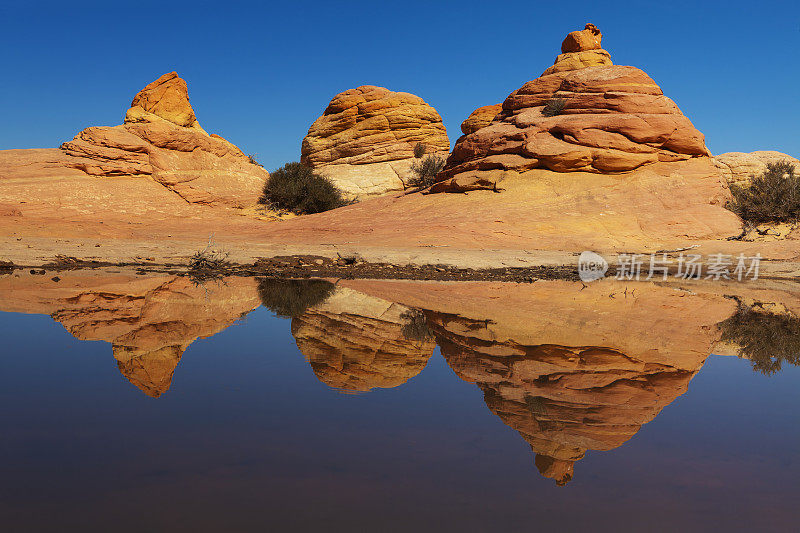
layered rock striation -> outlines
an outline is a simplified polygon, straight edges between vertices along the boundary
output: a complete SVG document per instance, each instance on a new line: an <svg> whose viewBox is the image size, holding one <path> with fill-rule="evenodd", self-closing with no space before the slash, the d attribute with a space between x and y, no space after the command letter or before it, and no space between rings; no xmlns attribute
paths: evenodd
<svg viewBox="0 0 800 533"><path fill-rule="evenodd" d="M613 65L609 54L601 48L602 35L595 26L588 23L586 29L568 35L554 64L541 75L510 94L502 104L502 111L486 126L470 132L457 142L439 179L465 183L489 180L495 183L505 171L520 172L540 168L561 172L624 173L658 162L675 162L709 155L703 136L645 72L635 67ZM433 192L448 190L448 183L434 186Z"/></svg>
<svg viewBox="0 0 800 533"><path fill-rule="evenodd" d="M206 133L200 125L189 102L187 84L174 71L160 77L136 95L122 125L90 127L81 131L71 140L60 145L63 156L58 163L97 177L135 176L154 180L179 195L189 203L243 207L255 204L268 174L263 168L255 164L237 147L220 136Z"/></svg>
<svg viewBox="0 0 800 533"><path fill-rule="evenodd" d="M502 110L502 104L497 104L493 105L483 106L478 108L470 114L468 118L463 121L460 127L463 134L468 135L475 132L484 127L488 126Z"/></svg>
<svg viewBox="0 0 800 533"><path fill-rule="evenodd" d="M327 177L348 194L355 197L375 196L393 190L402 190L409 176L409 169L414 160L414 147L421 143L428 153L448 154L450 146L446 130L438 113L422 99L412 94L392 91L382 87L362 86L336 95L319 118L311 126L302 142L301 162L312 167Z"/></svg>
<svg viewBox="0 0 800 533"><path fill-rule="evenodd" d="M416 339L407 332L412 319L409 308L344 288L340 288L324 302L314 306L292 320L291 330L300 350L308 360L317 378L328 386L346 392L365 392L375 388L390 388L399 386L422 371L435 348L432 339Z"/></svg>

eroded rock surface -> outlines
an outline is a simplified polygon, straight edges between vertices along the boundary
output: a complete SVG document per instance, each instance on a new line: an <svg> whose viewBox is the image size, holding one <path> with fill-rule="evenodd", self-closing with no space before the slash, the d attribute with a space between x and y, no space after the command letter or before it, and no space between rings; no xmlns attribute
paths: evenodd
<svg viewBox="0 0 800 533"><path fill-rule="evenodd" d="M440 177L444 182L434 187L433 192L451 189L472 179L497 179L499 171L523 172L535 168L543 168L558 172L618 173L631 171L653 163L679 161L708 155L703 136L647 74L635 67L612 65L608 52L600 48L602 36L597 28L588 23L586 30L571 33L562 44L562 53L540 77L527 83L507 97L502 106L502 111L490 124L459 139Z"/></svg>
<svg viewBox="0 0 800 533"><path fill-rule="evenodd" d="M461 125L461 129L463 134L467 135L475 132L482 128L491 124L496 115L502 111L502 104L497 104L493 105L483 106L478 108L470 114L468 118L463 121Z"/></svg>
<svg viewBox="0 0 800 533"><path fill-rule="evenodd" d="M795 173L800 176L800 160L789 155L775 151L756 151L750 153L732 152L725 153L714 156L714 163L728 182L741 186L749 184L752 177L760 175L766 171L768 163L786 162L795 165Z"/></svg>
<svg viewBox="0 0 800 533"><path fill-rule="evenodd" d="M94 176L117 176L134 175L148 176L178 194L189 203L214 204L242 207L255 204L268 174L263 168L252 163L239 148L217 135L209 135L200 126L189 102L186 82L174 72L165 75L144 88L134 99L122 125L113 127L91 127L81 131L73 140L62 144L61 149L72 158L66 164Z"/></svg>
<svg viewBox="0 0 800 533"><path fill-rule="evenodd" d="M3 178L16 177L50 180L57 176L70 175L70 170L75 169L86 175L101 178L141 178L142 182L127 186L137 189L142 202L154 200L149 184L154 182L168 189L190 204L214 205L240 208L255 205L268 174L262 167L252 163L239 148L217 135L209 135L201 127L189 102L186 82L174 72L163 75L136 95L122 125L89 127L81 131L70 141L64 142L58 150L5 151L0 157L0 164L4 169ZM103 186L98 186L98 195L103 195ZM7 152L26 152L17 156ZM17 161L25 161L24 166L17 166Z"/></svg>
<svg viewBox="0 0 800 533"><path fill-rule="evenodd" d="M414 147L420 142L429 153L448 153L450 145L445 128L438 113L419 97L408 93L391 91L385 88L372 86L362 86L336 95L319 118L312 124L302 143L301 161L328 177L349 195L357 197L373 196L394 190L402 190L409 175L409 168L414 159Z"/></svg>

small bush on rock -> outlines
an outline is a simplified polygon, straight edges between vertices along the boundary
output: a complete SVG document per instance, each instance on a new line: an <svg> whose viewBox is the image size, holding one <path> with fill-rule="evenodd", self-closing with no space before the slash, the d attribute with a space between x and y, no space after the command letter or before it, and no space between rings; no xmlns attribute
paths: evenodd
<svg viewBox="0 0 800 533"><path fill-rule="evenodd" d="M212 249L213 243L212 237L210 237L207 246L202 250L196 251L189 260L189 278L196 284L201 284L206 281L220 279L227 273L232 264L228 261L228 252Z"/></svg>
<svg viewBox="0 0 800 533"><path fill-rule="evenodd" d="M552 98L546 102L544 107L542 111L542 114L547 117L551 117L556 116L562 114L566 104L566 100L562 98Z"/></svg>
<svg viewBox="0 0 800 533"><path fill-rule="evenodd" d="M418 143L414 146L413 151L414 157L418 159L422 158L425 154L426 150L425 146L421 143Z"/></svg>
<svg viewBox="0 0 800 533"><path fill-rule="evenodd" d="M436 181L436 175L441 171L446 161L440 156L431 155L413 163L410 168L414 175L409 181L409 185L413 187L424 188L433 185Z"/></svg>
<svg viewBox="0 0 800 533"><path fill-rule="evenodd" d="M322 212L340 207L352 203L345 198L343 191L339 189L328 179L313 172L312 168L297 162L287 164L271 173L264 187L260 202L266 204L275 209L293 212L297 214L309 214Z"/></svg>
<svg viewBox="0 0 800 533"><path fill-rule="evenodd" d="M730 188L733 198L726 206L746 221L757 224L769 222L792 222L800 220L800 176L795 176L795 166L784 161L775 163L768 163L766 171L760 176L753 176L750 185L740 186L732 184Z"/></svg>

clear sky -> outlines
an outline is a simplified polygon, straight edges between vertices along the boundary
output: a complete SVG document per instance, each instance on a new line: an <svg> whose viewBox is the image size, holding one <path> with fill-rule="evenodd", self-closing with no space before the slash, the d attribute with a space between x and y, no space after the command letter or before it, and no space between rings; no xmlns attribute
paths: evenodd
<svg viewBox="0 0 800 533"><path fill-rule="evenodd" d="M88 125L119 125L136 92L163 73L175 70L189 83L190 99L201 124L207 131L220 134L260 160L269 170L299 157L301 139L335 94L366 83L417 94L439 111L453 143L460 133L459 124L477 106L497 103L554 62L564 35L592 21L604 32L603 43L615 63L643 68L704 134L712 153L773 149L800 157L800 2L794 1L627 2L571 0L567 2L413 1L326 2L296 1L246 3L230 1L47 2L2 0L0 12L0 149L58 146Z"/></svg>

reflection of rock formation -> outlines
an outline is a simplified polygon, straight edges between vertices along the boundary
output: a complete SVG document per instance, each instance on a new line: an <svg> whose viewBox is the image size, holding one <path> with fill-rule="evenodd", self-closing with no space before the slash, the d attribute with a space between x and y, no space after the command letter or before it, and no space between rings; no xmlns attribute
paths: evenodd
<svg viewBox="0 0 800 533"><path fill-rule="evenodd" d="M184 351L194 340L214 335L259 305L255 280L248 278L227 278L221 282L203 287L194 285L186 278L166 275L143 277L132 274L76 271L60 273L58 283L45 276L4 277L0 282L0 300L3 311L49 314L77 338L83 340L104 340L112 343L114 356L122 373L132 383L148 395L158 397L169 388L174 371Z"/></svg>
<svg viewBox="0 0 800 533"><path fill-rule="evenodd" d="M146 394L153 397L158 397L169 389L175 369L186 347L179 345L175 346L168 346L148 352L137 353L136 351L126 347L114 347L114 356L117 360L119 370L129 381Z"/></svg>
<svg viewBox="0 0 800 533"><path fill-rule="evenodd" d="M389 388L399 386L422 371L432 353L434 346L432 340L420 341L406 338L403 329L409 320L403 315L408 311L406 307L346 289L340 288L324 302L309 309L292 320L292 333L295 337L299 348L308 360L320 381L332 387L346 391L362 392L375 388Z"/></svg>
<svg viewBox="0 0 800 533"><path fill-rule="evenodd" d="M530 285L491 283L449 284L414 284L398 282L343 281L358 290L423 309L444 357L459 377L480 387L490 410L525 439L536 454L535 465L543 475L563 485L573 477L573 465L589 450L611 450L622 445L678 396L687 390L688 383L702 366L716 338L715 321L731 314L735 304L719 295L695 294L649 284L637 284L635 291L613 281L597 283L582 289L580 283L540 281Z"/></svg>
<svg viewBox="0 0 800 533"><path fill-rule="evenodd" d="M697 368L685 369L663 364L648 362L612 349L592 346L572 347L553 345L522 346L510 341L500 343L487 341L464 334L464 320L457 317L442 317L434 313L431 318L442 353L457 375L466 381L475 383L482 389L487 406L508 425L519 432L536 454L535 464L543 476L554 478L559 484L567 483L572 476L574 462L582 458L587 450L611 450L623 444L664 407L685 391ZM454 321L457 325L454 333L448 329Z"/></svg>

